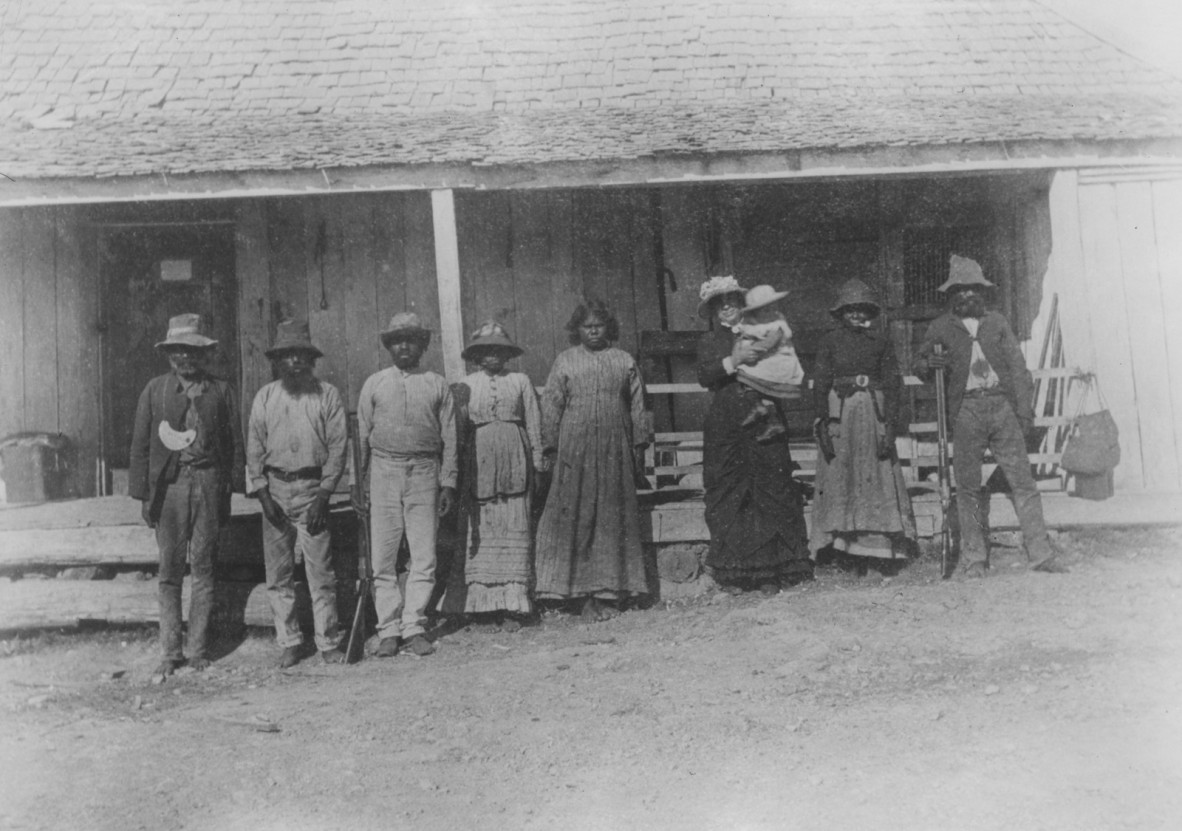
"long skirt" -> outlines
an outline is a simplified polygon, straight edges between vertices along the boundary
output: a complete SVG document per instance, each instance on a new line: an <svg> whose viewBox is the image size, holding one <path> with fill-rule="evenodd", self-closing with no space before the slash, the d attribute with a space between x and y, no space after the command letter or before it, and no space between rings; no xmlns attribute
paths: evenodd
<svg viewBox="0 0 1182 831"><path fill-rule="evenodd" d="M528 614L532 611L530 592L533 579L531 549L531 502L528 492L520 495L495 497L474 502L470 510L470 556L464 564L467 592L464 611L468 613L503 611Z"/></svg>
<svg viewBox="0 0 1182 831"><path fill-rule="evenodd" d="M903 540L916 538L915 522L901 469L893 453L889 459L880 459L878 449L880 438L885 436L885 427L878 418L872 391L857 391L840 403L840 421L833 439L835 458L830 462L818 456L810 545L814 554L827 545L853 555L892 559L903 555ZM831 403L837 396L831 393Z"/></svg>

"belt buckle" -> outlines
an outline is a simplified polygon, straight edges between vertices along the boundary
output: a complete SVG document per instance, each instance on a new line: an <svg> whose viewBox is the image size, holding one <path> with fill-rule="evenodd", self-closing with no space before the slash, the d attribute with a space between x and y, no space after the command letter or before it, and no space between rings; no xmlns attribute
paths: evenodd
<svg viewBox="0 0 1182 831"><path fill-rule="evenodd" d="M861 389L868 389L870 384L869 376L865 374L859 374L854 377L854 386Z"/></svg>

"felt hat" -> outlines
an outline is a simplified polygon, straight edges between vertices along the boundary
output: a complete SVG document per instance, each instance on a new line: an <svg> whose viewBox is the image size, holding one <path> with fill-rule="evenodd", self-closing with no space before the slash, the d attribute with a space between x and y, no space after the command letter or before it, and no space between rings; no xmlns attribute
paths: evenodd
<svg viewBox="0 0 1182 831"><path fill-rule="evenodd" d="M962 286L977 286L985 288L991 288L995 285L985 279L980 265L972 259L952 254L950 258L949 277L937 290L941 292L947 292Z"/></svg>
<svg viewBox="0 0 1182 831"><path fill-rule="evenodd" d="M829 311L833 317L840 317L845 308L851 306L873 306L876 315L881 313L881 307L875 297L873 290L859 279L854 278L845 282L840 290L836 301Z"/></svg>
<svg viewBox="0 0 1182 831"><path fill-rule="evenodd" d="M410 312L400 312L392 316L385 330L380 333L381 340L384 344L397 339L416 339L424 342L429 341L431 333L421 325L420 319L416 313Z"/></svg>
<svg viewBox="0 0 1182 831"><path fill-rule="evenodd" d="M481 325L476 331L472 333L470 343L461 354L462 359L475 361L482 352L493 349L501 350L511 357L518 357L525 351L513 342L505 328L499 323L495 321L488 321Z"/></svg>
<svg viewBox="0 0 1182 831"><path fill-rule="evenodd" d="M310 353L317 358L322 357L323 353L311 343L309 322L301 320L281 321L277 327L276 337L272 347L264 353L270 359L276 359L286 352L295 351L302 351Z"/></svg>
<svg viewBox="0 0 1182 831"><path fill-rule="evenodd" d="M698 316L704 319L710 319L710 313L709 302L716 297L734 293L745 295L745 290L740 286L734 276L714 276L702 283L699 294L701 299L698 308Z"/></svg>
<svg viewBox="0 0 1182 831"><path fill-rule="evenodd" d="M187 313L171 317L169 323L168 331L164 340L156 344L157 348L166 348L172 346L183 346L205 348L216 345L217 341L208 337L204 333L204 324L202 316L198 314Z"/></svg>
<svg viewBox="0 0 1182 831"><path fill-rule="evenodd" d="M772 304L781 300L788 296L789 292L776 290L770 285L762 284L754 287L745 293L745 305L741 312L747 313Z"/></svg>

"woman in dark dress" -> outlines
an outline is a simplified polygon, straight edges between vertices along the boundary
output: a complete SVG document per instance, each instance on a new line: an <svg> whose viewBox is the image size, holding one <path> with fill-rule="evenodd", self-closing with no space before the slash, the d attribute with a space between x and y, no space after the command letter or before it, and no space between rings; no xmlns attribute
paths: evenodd
<svg viewBox="0 0 1182 831"><path fill-rule="evenodd" d="M752 346L738 341L734 327L739 323L746 296L734 277L714 277L701 285L699 315L713 322L715 327L699 339L697 358L698 382L713 393L704 428L704 454L705 516L712 540L705 564L721 587L731 593L755 589L774 595L784 583L790 585L812 578L800 490L792 475L793 466L786 434L764 443L756 442L760 425L741 426L758 395L737 382L735 373L738 365L757 363L759 356Z"/></svg>
<svg viewBox="0 0 1182 831"><path fill-rule="evenodd" d="M817 465L810 545L815 554L826 548L855 559L860 574L873 561L883 573L892 574L904 560L916 533L911 505L893 443L901 427L900 404L902 381L894 349L886 332L872 325L881 310L869 287L855 278L845 283L831 312L840 325L823 338L818 348L813 377L819 457Z"/></svg>

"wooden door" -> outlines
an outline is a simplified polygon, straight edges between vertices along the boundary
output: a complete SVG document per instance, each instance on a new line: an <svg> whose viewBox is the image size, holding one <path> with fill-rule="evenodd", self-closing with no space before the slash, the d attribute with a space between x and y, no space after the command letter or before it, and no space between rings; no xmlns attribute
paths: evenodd
<svg viewBox="0 0 1182 831"><path fill-rule="evenodd" d="M200 313L205 319L207 335L219 341L208 371L239 386L239 365L237 342L234 229L231 223L151 225L103 228L100 239L100 277L103 295L102 383L105 393L103 452L109 468L127 468L136 405L142 389L151 378L169 370L166 358L154 345L165 338L170 317L185 313Z"/></svg>

